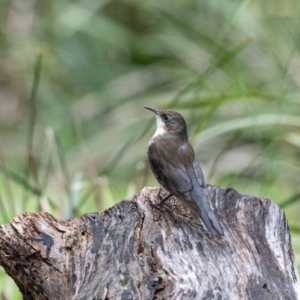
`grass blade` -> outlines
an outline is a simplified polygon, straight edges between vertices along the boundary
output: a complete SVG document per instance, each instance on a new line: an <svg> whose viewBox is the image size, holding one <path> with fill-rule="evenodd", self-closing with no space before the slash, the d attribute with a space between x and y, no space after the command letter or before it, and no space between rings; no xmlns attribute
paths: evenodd
<svg viewBox="0 0 300 300"><path fill-rule="evenodd" d="M298 116L290 115L286 115L280 114L282 115L270 114L260 114L262 115L252 116L246 117L220 123L207 129L202 131L197 137L196 144L201 143L204 141L209 140L216 137L234 130L256 126L264 126L277 124L278 125L287 126L300 127L300 119Z"/></svg>
<svg viewBox="0 0 300 300"><path fill-rule="evenodd" d="M209 78L217 69L222 67L235 57L250 44L251 40L252 39L246 38L248 39L243 40L238 44L231 50L225 54L223 56L210 66L192 82L190 83L180 91L177 94L171 101L168 106L173 107L180 101L181 97L195 88L200 84L204 84L202 83Z"/></svg>
<svg viewBox="0 0 300 300"><path fill-rule="evenodd" d="M10 214L11 216L15 216L16 214L16 209L14 200L11 187L7 169L4 153L2 139L1 134L0 137L0 160L2 165L3 175L4 185L5 187L7 200L10 206Z"/></svg>
<svg viewBox="0 0 300 300"><path fill-rule="evenodd" d="M34 72L34 78L33 83L30 100L30 107L29 122L27 142L27 166L25 169L26 178L30 178L30 174L32 173L34 179L38 187L39 186L38 173L37 166L35 158L33 154L33 150L34 130L36 122L37 104L36 106L37 100L37 95L40 78L42 63L43 57L43 53L40 49L37 54ZM25 211L27 194L25 193L23 197L23 209ZM41 192L40 190L37 195L40 196ZM38 209L40 206L38 203Z"/></svg>

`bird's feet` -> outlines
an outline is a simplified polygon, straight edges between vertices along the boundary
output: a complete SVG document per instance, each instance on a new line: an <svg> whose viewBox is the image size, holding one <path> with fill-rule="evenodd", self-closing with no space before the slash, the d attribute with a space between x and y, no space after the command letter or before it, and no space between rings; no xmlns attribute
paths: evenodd
<svg viewBox="0 0 300 300"><path fill-rule="evenodd" d="M154 206L158 207L163 205L165 201L169 199L172 195L172 193L168 192L168 194L162 198L160 195L161 189L161 187L159 190L158 197L160 200L160 202L158 203L153 204L153 206Z"/></svg>
<svg viewBox="0 0 300 300"><path fill-rule="evenodd" d="M162 198L160 195L161 189L161 187L158 194L158 199L159 197L160 201L161 202L155 203L150 202L150 204L153 208L160 209L160 211L163 206L172 216L175 221L176 219L173 212L168 206L164 204L166 200L168 200L172 195L172 193L168 192L168 194Z"/></svg>

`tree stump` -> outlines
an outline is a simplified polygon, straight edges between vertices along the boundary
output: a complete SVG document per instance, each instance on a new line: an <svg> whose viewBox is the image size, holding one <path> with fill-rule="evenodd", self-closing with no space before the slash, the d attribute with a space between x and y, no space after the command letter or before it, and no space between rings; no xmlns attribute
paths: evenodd
<svg viewBox="0 0 300 300"><path fill-rule="evenodd" d="M47 213L26 213L14 218L10 224L0 226L0 263L15 281L19 287L24 299L87 300L168 299L227 299L231 300L250 299L256 300L269 299L300 299L300 286L293 253L290 234L284 212L274 203L267 199L238 194L233 188L225 190L215 186L207 186L207 194L224 230L224 237L211 238L196 217L173 196L159 209L151 206L150 202L154 203L159 201L159 192L162 196L166 191L159 188L145 188L131 198L123 201L102 213L88 213L74 220L60 221Z"/></svg>

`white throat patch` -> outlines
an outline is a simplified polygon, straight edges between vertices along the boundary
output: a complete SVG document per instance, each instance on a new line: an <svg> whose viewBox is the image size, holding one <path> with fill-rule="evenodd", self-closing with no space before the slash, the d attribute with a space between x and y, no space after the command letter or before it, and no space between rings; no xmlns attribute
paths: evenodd
<svg viewBox="0 0 300 300"><path fill-rule="evenodd" d="M153 142L155 138L164 134L167 132L166 127L166 126L158 116L156 116L156 122L157 126L156 131L150 140L148 146L150 146Z"/></svg>
<svg viewBox="0 0 300 300"><path fill-rule="evenodd" d="M165 134L167 132L166 127L166 125L164 124L159 116L156 116L156 120L157 126L155 134L154 133L153 138L157 136Z"/></svg>

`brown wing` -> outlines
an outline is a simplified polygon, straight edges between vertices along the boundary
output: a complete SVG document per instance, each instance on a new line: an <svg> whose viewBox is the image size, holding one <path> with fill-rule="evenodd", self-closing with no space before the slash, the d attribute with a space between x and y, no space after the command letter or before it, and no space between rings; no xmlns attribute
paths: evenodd
<svg viewBox="0 0 300 300"><path fill-rule="evenodd" d="M203 188L207 187L206 186L206 184L203 172L199 162L196 158L193 164L193 168L194 168L195 175L198 181L200 186Z"/></svg>
<svg viewBox="0 0 300 300"><path fill-rule="evenodd" d="M150 165L153 172L155 176L159 183L171 192L176 195L187 192L191 191L193 188L192 183L189 177L183 164L179 163L178 159L174 158L173 162L167 162L162 157L157 155L156 152L150 152L148 155Z"/></svg>

